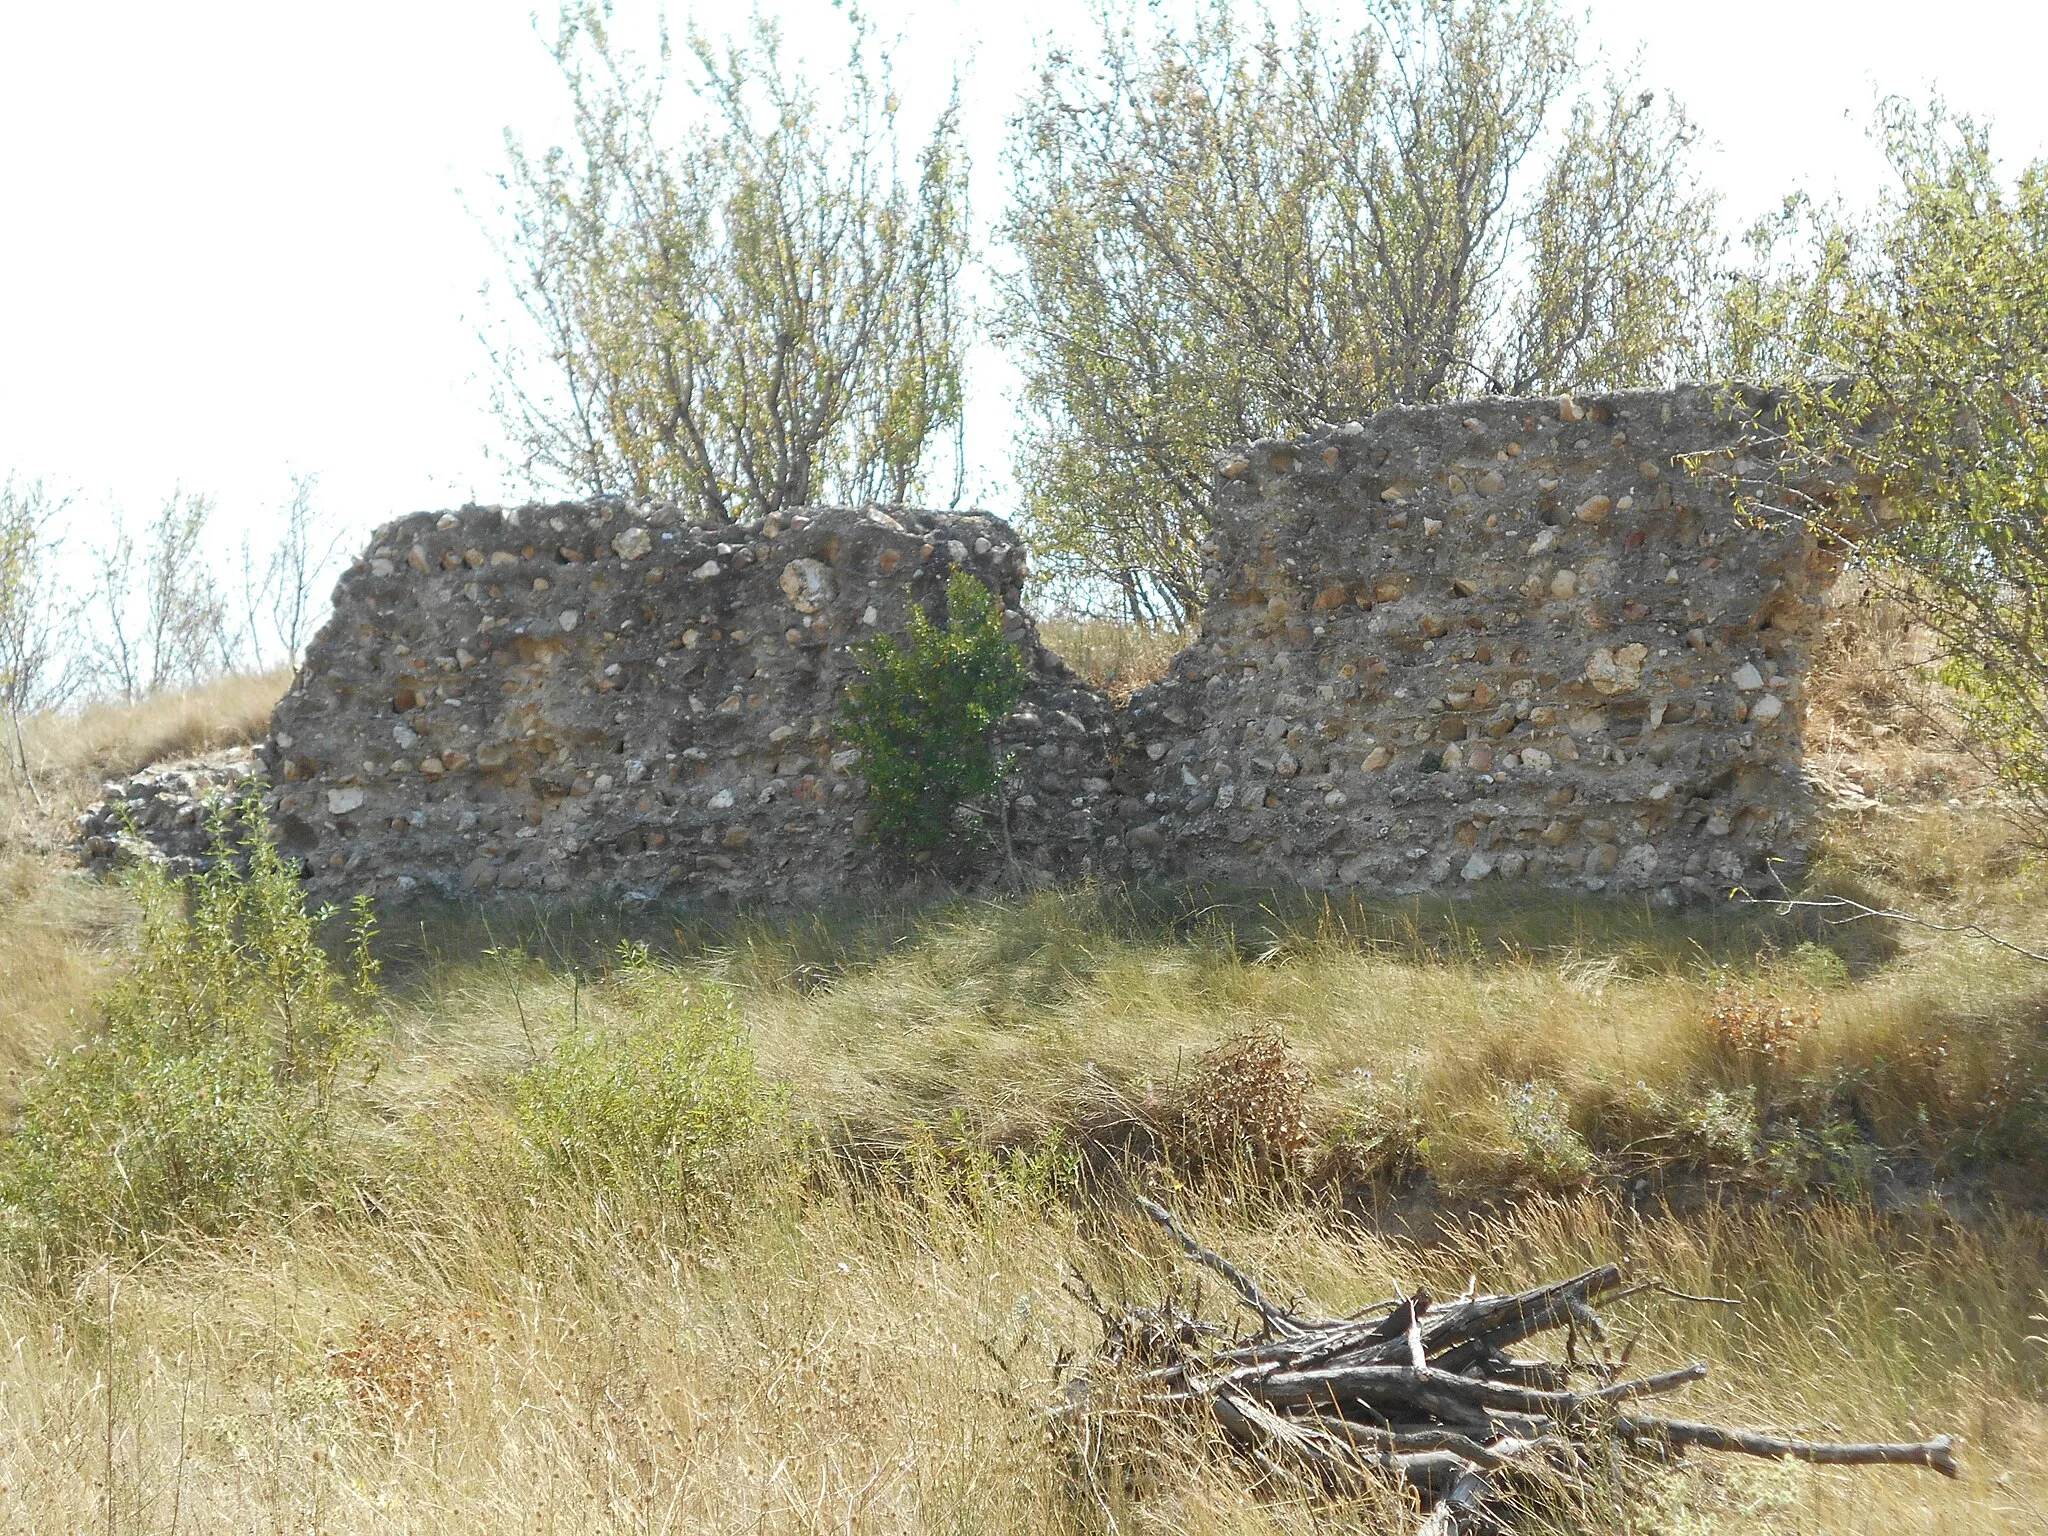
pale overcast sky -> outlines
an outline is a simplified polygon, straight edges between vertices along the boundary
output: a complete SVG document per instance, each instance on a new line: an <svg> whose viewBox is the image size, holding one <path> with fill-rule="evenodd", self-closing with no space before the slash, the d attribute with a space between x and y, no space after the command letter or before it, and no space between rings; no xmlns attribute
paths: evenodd
<svg viewBox="0 0 2048 1536"><path fill-rule="evenodd" d="M489 209L507 127L536 144L561 135L563 93L523 0L358 0L352 4L0 1L0 475L33 476L145 515L174 484L216 495L227 532L278 504L292 471L318 473L326 511L355 530L407 510L520 497L493 457L479 287L500 274L477 217ZM2009 164L2048 154L2048 5L2041 0L1790 0L1735 6L1692 0L1608 0L1592 8L1588 39L1613 58L1642 52L1645 81L1677 93L1706 131L1706 173L1724 194L1730 226L1746 223L1796 186L1862 203L1876 192L1883 170L1864 133L1878 93L1941 90L1953 105L1990 120ZM963 81L978 215L998 209L1003 120L1029 79L1039 39L1086 35L1086 0L994 5L963 0L868 0L915 108L931 103L957 69ZM992 354L977 361L969 451L990 509L1007 512L1008 369ZM826 0L763 0L799 47L821 38L835 58L843 35ZM698 5L699 23L719 32L744 22L742 6ZM643 30L655 6L619 0L624 30Z"/></svg>

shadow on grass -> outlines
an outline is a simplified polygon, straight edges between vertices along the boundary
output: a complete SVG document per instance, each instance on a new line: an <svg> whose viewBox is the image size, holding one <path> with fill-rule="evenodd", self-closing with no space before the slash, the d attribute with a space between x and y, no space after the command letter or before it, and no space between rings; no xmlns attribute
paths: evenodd
<svg viewBox="0 0 2048 1536"><path fill-rule="evenodd" d="M1250 963L1276 963L1313 953L1354 952L1420 964L1515 965L1537 958L1600 964L1613 975L1644 976L1751 970L1815 941L1839 953L1854 974L1864 974L1892 956L1897 941L1881 922L1824 929L1810 913L1784 913L1766 904L1726 904L1674 913L1635 903L1550 892L1491 893L1459 898L1373 899L1296 889L1160 883L1139 885L1086 884L1052 891L1000 896L941 895L838 902L800 911L740 908L719 911L585 902L475 905L422 899L388 914L377 946L387 984L402 990L449 965L495 955L523 955L552 969L600 973L614 964L623 943L673 961L718 961L747 981L811 991L924 946L974 931L989 963L1005 966L1060 950L1072 973L1087 974L1090 954L1115 946L1189 947Z"/></svg>

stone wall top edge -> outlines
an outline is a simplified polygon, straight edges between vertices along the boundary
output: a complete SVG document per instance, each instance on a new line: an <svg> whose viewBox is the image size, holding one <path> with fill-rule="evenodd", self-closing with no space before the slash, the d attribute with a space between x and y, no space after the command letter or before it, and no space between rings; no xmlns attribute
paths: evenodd
<svg viewBox="0 0 2048 1536"><path fill-rule="evenodd" d="M787 530L809 527L833 533L868 527L912 536L963 528L1018 542L1022 536L1003 518L978 509L943 510L897 507L806 506L733 522L713 522L675 504L601 496L577 500L535 501L515 504L466 504L455 509L413 511L378 525L368 537L365 550L403 553L401 546L434 534L527 534L547 528L548 519L581 519L585 534L601 527L641 527L688 536L698 542L714 543L723 538L756 536L771 519Z"/></svg>
<svg viewBox="0 0 2048 1536"><path fill-rule="evenodd" d="M1320 446L1335 438L1373 438L1443 424L1457 425L1473 417L1489 425L1535 414L1555 419L1567 398L1584 411L1600 406L1618 419L1632 418L1645 408L1670 405L1689 418L1717 414L1723 398L1739 397L1741 409L1753 417L1770 414L1781 393L1745 382L1685 382L1674 386L1530 396L1486 395L1420 404L1394 404L1361 419L1338 423L1325 423L1302 434L1241 440L1222 446L1217 456L1224 461L1247 452L1268 452L1289 447Z"/></svg>

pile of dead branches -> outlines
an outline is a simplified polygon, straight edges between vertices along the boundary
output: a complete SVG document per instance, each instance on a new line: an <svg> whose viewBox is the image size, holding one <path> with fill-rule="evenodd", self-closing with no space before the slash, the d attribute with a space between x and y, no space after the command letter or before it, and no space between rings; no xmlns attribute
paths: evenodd
<svg viewBox="0 0 2048 1536"><path fill-rule="evenodd" d="M1061 1417L1084 1426L1103 1400L1094 1387L1109 1374L1134 1383L1142 1412L1208 1415L1234 1450L1286 1486L1307 1482L1331 1494L1356 1494L1373 1480L1392 1480L1413 1490L1432 1536L1502 1531L1528 1498L1625 1454L1665 1462L1691 1449L1841 1465L1903 1464L1959 1475L1950 1437L1919 1443L1827 1443L1796 1440L1640 1411L1635 1405L1706 1377L1703 1363L1629 1378L1627 1349L1615 1359L1594 1303L1654 1292L1685 1301L1734 1306L1727 1298L1688 1297L1656 1282L1627 1286L1617 1265L1605 1265L1559 1282L1504 1296L1468 1293L1440 1302L1419 1291L1341 1319L1307 1317L1275 1304L1237 1266L1194 1241L1164 1208L1141 1198L1138 1203L1194 1261L1222 1277L1260 1322L1248 1339L1179 1309L1106 1304L1082 1280L1079 1291L1103 1322L1104 1342L1088 1372L1071 1384ZM1510 1350L1535 1335L1564 1331L1564 1361L1515 1357Z"/></svg>

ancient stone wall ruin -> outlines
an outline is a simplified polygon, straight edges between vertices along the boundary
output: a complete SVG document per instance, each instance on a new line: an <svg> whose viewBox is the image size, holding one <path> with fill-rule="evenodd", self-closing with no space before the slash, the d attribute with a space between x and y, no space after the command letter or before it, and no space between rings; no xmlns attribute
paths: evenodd
<svg viewBox="0 0 2048 1536"><path fill-rule="evenodd" d="M1142 783L1154 815L1126 833L1136 866L1196 872L1210 878L1405 892L1509 881L1648 894L1664 905L1798 875L1806 861L1809 810L1799 748L1808 649L1834 565L1799 518L1739 508L1770 482L1771 401L1761 393L1692 388L1572 400L1494 400L1384 412L1370 420L1232 452L1221 468L1201 633L1163 683L1137 697L1121 726L1128 780Z"/></svg>
<svg viewBox="0 0 2048 1536"><path fill-rule="evenodd" d="M1004 738L1023 766L993 840L1019 868L1057 879L1087 874L1109 831L1100 821L1111 744L1109 703L1042 648L1021 607L1026 551L1007 525L983 516L825 509L711 530L689 526L669 508L603 502L414 516L387 526L337 587L335 611L275 715L268 762L281 844L306 860L317 891L393 896L427 888L448 896L598 894L627 899L810 901L872 887L886 872L867 843L856 757L833 736L853 644L879 630L902 631L910 603L941 616L948 574L965 569L1003 597L1008 635L1028 653L1031 681Z"/></svg>
<svg viewBox="0 0 2048 1536"><path fill-rule="evenodd" d="M900 876L866 844L858 759L834 738L840 698L861 637L902 627L911 603L940 614L947 575L965 569L1000 594L1032 681L1004 736L1016 770L988 825L988 873L1052 881L1094 872L1410 892L1509 882L1644 894L1670 905L1802 867L1809 825L1798 743L1808 642L1832 569L1799 521L1741 513L1735 486L1768 475L1769 400L1700 388L1559 400L1490 400L1405 410L1223 455L1201 630L1167 677L1119 710L1043 648L1022 604L1027 552L1011 528L986 516L830 509L707 530L664 508L616 501L416 516L387 526L338 586L335 612L275 717L267 759L276 827L323 893L596 894L637 900L811 902Z"/></svg>

